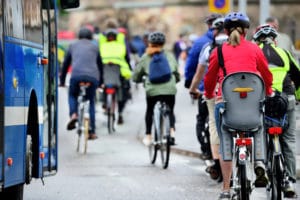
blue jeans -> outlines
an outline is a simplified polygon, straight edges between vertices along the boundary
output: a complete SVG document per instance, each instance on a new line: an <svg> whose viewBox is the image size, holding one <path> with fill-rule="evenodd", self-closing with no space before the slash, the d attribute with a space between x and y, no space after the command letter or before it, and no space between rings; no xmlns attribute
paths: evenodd
<svg viewBox="0 0 300 200"><path fill-rule="evenodd" d="M220 109L223 109L224 107L224 102L219 102L221 103L217 103L215 106L215 118L217 130L218 135L220 139L220 152L222 156L223 150L222 148L223 144L222 146L223 141L221 139L222 137L221 136L222 134L220 124Z"/></svg>
<svg viewBox="0 0 300 200"><path fill-rule="evenodd" d="M82 77L73 77L70 79L69 94L69 115L72 116L72 114L76 113L77 115L78 109L78 104L77 99L80 91L79 82L83 81L87 82L91 82L92 84L87 90L87 96L90 102L90 111L89 109L90 114L90 118L91 126L90 133L95 133L95 98L96 90L99 84L99 82L94 78L89 77L85 76L80 76Z"/></svg>

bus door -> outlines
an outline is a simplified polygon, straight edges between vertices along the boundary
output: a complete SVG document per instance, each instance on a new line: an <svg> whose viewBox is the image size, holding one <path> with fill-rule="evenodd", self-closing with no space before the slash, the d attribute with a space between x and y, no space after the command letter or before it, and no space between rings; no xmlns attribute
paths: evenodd
<svg viewBox="0 0 300 200"><path fill-rule="evenodd" d="M57 85L58 70L57 55L56 22L56 16L55 3L58 1L52 0L43 2L42 10L43 22L43 34L44 56L48 63L44 65L44 107L43 105L44 118L43 125L44 123L43 136L43 151L45 154L43 165L43 171L44 175L52 174L57 171L57 90L58 92Z"/></svg>

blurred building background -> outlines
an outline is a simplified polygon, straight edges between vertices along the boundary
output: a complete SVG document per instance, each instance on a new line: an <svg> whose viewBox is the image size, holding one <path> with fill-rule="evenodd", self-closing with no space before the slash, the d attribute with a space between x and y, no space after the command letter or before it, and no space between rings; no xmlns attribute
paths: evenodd
<svg viewBox="0 0 300 200"><path fill-rule="evenodd" d="M209 15L208 1L200 0L148 0L81 0L81 4L80 8L61 13L59 23L59 29L77 32L80 26L89 24L99 28L103 32L104 21L111 17L118 19L120 26L125 27L129 33L129 37L137 34L142 35L145 31L160 30L167 34L168 48L178 38L179 33L187 33L185 34L195 33L199 35L206 31L207 27L204 23L205 16ZM300 0L270 0L269 16L274 16L278 18L280 23L280 31L290 35L295 44L296 48L300 49ZM265 0L245 0L247 3L246 12L251 21L250 34L260 22L260 2ZM230 10L235 11L239 10L238 0L232 0Z"/></svg>

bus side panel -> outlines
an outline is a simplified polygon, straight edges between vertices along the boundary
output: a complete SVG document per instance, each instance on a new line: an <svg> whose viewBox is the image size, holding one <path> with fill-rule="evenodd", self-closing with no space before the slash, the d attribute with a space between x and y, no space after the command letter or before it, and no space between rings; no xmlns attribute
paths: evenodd
<svg viewBox="0 0 300 200"><path fill-rule="evenodd" d="M6 77L5 84L5 123L4 121L5 129L5 136L4 161L8 158L13 157L13 166L5 167L4 176L4 187L8 187L10 185L14 185L25 181L25 176L26 140L27 121L30 95L33 90L36 90L38 106L42 109L37 109L40 111L39 115L39 134L42 134L43 122L42 118L43 114L42 112L43 102L43 83L42 85L43 75L42 71L43 67L38 63L42 47L30 42L10 37L5 37L5 77ZM36 135L37 138L38 152L33 152L37 154L42 151L43 137ZM42 177L42 162L39 157L38 170L38 176Z"/></svg>
<svg viewBox="0 0 300 200"><path fill-rule="evenodd" d="M23 183L25 179L25 164L24 159L25 161L24 152L25 146L24 142L25 138L24 133L24 126L10 126L5 128L5 155L6 155L4 160L8 161L8 159L12 159L12 165L9 165L6 161L5 165L5 176L4 183L5 187L7 187L18 184L19 183Z"/></svg>

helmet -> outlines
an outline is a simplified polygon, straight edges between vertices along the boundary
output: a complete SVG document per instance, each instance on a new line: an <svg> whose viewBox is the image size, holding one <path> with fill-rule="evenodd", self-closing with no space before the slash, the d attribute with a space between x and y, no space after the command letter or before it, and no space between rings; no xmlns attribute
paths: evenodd
<svg viewBox="0 0 300 200"><path fill-rule="evenodd" d="M81 27L78 34L78 38L81 39L87 39L91 40L93 37L92 31L86 27L82 27L82 29Z"/></svg>
<svg viewBox="0 0 300 200"><path fill-rule="evenodd" d="M108 39L108 40L112 41L110 40L115 40L117 36L118 32L117 29L108 29L105 31L105 35Z"/></svg>
<svg viewBox="0 0 300 200"><path fill-rule="evenodd" d="M224 18L219 18L215 19L212 23L212 27L210 28L216 29L220 32L223 30L224 26Z"/></svg>
<svg viewBox="0 0 300 200"><path fill-rule="evenodd" d="M148 42L154 44L158 44L162 45L164 44L166 39L164 34L162 32L156 31L157 32L153 32L149 34L148 38Z"/></svg>
<svg viewBox="0 0 300 200"><path fill-rule="evenodd" d="M253 34L253 38L256 42L257 41L263 37L269 37L276 38L278 34L277 32L271 25L267 24L262 24L264 25L261 25L257 27L254 36Z"/></svg>
<svg viewBox="0 0 300 200"><path fill-rule="evenodd" d="M211 25L215 19L220 18L223 16L221 15L216 13L212 13L212 14L206 17L205 19L205 23Z"/></svg>
<svg viewBox="0 0 300 200"><path fill-rule="evenodd" d="M215 37L215 41L216 45L220 45L227 41L228 39L228 35L224 34L226 33L221 33L223 34L220 34Z"/></svg>
<svg viewBox="0 0 300 200"><path fill-rule="evenodd" d="M250 24L250 22L248 16L240 12L232 12L227 15L226 16L224 22L224 28L227 29L233 28L236 27L249 28Z"/></svg>

